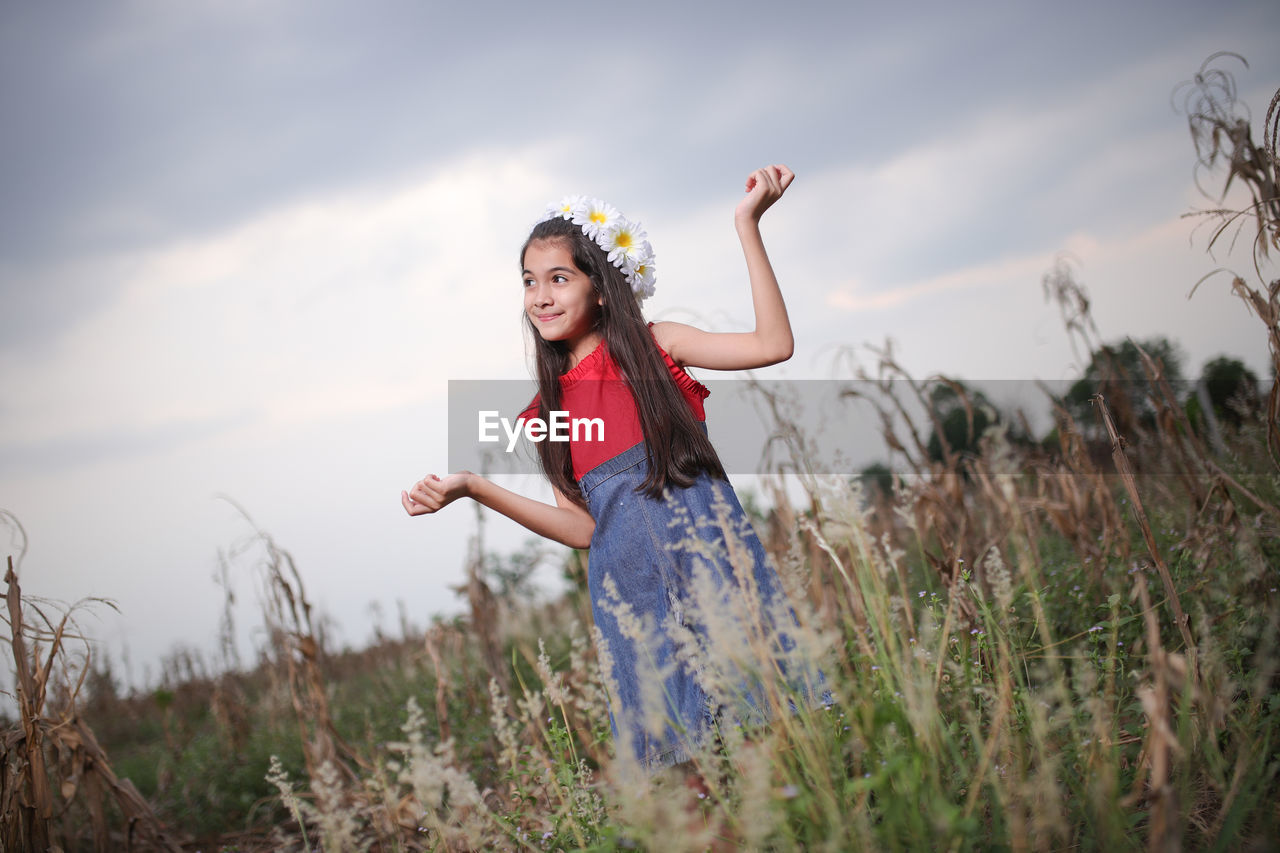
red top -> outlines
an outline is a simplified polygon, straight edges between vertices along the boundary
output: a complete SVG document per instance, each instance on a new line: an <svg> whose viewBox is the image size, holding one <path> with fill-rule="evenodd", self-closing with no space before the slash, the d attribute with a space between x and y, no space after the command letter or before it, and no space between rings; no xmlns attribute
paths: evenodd
<svg viewBox="0 0 1280 853"><path fill-rule="evenodd" d="M561 377L561 411L567 412L558 431L569 436L573 473L577 480L595 467L644 440L643 431L636 406L629 387L603 340L595 349ZM660 345L659 350L675 382L697 421L705 421L704 400L711 392L676 364ZM522 420L538 417L539 400L536 396L529 407L520 415Z"/></svg>

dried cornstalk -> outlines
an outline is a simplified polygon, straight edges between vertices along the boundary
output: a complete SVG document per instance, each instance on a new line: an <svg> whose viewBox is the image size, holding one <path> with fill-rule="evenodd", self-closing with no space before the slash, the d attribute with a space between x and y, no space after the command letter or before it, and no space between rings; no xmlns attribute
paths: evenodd
<svg viewBox="0 0 1280 853"><path fill-rule="evenodd" d="M127 823L126 833L128 846L138 845L144 849L177 851L181 849L130 780L119 778L111 768L108 759L89 726L77 716L58 725L55 737L60 747L73 750L73 765L83 772L91 809L95 813L94 822L106 830L100 802L94 793L100 794L104 784L113 796ZM98 849L107 850L109 846L101 843ZM68 785L64 782L64 796L68 791Z"/></svg>
<svg viewBox="0 0 1280 853"><path fill-rule="evenodd" d="M1123 440L1117 432L1105 400L1100 394L1092 398L1099 409L1112 444L1112 456L1126 489L1135 518L1139 525L1149 552L1161 578L1174 620L1182 637L1194 671L1196 646L1189 629L1189 618L1182 609L1177 591L1168 568L1157 546L1153 532L1145 513L1131 465L1124 451Z"/></svg>
<svg viewBox="0 0 1280 853"><path fill-rule="evenodd" d="M1185 674L1185 659L1163 649L1158 625L1144 578L1139 574L1135 581L1136 592L1143 610L1152 683L1144 685L1137 690L1148 724L1143 750L1148 768L1148 792L1152 799L1148 849L1154 853L1174 853L1181 849L1181 835L1175 821L1179 811L1177 791L1172 782L1172 761L1181 751L1171 713L1172 690Z"/></svg>
<svg viewBox="0 0 1280 853"><path fill-rule="evenodd" d="M436 685L435 698L437 721L441 741L448 740L451 736L451 730L448 712L448 693L450 685L450 679L448 670L443 663L436 647L436 635L442 630L437 627L429 628L425 635L425 647L431 659L436 678Z"/></svg>
<svg viewBox="0 0 1280 853"><path fill-rule="evenodd" d="M290 553L277 545L272 536L256 524L244 508L228 497L222 497L237 510L254 531L253 536L233 553L240 553L256 542L265 549L265 558L261 564L265 586L263 608L266 626L283 664L300 733L308 776L314 780L327 763L339 770L349 782L357 781L349 763L368 766L339 734L333 722L321 667L323 644L312 621L312 605L306 598L301 576Z"/></svg>
<svg viewBox="0 0 1280 853"><path fill-rule="evenodd" d="M500 616L496 597L484 578L485 551L483 533L484 517L483 508L477 501L475 505L476 519L476 531L470 542L467 570L467 581L464 588L469 605L473 629L479 637L482 657L490 677L498 682L504 693L508 692L509 678L502 652L502 642L499 633Z"/></svg>
<svg viewBox="0 0 1280 853"><path fill-rule="evenodd" d="M57 720L46 716L45 702L49 680L62 653L69 617L67 613L53 630L50 648L42 664L37 650L27 651L21 592L12 557L8 557L5 593L22 726L5 733L0 749L0 850L58 850L53 824L54 799L46 755L46 745L63 758L60 790L63 800L70 801L83 789L89 813L95 851L119 849L109 832L102 800L105 786L126 819L125 848L176 851L181 849L130 781L118 778L88 725L69 707ZM88 669L88 661L71 691L72 703Z"/></svg>
<svg viewBox="0 0 1280 853"><path fill-rule="evenodd" d="M1200 169L1208 171L1225 165L1226 176L1216 200L1223 201L1234 182L1250 194L1250 204L1238 210L1220 208L1186 214L1209 217L1218 221L1206 249L1211 252L1219 238L1235 225L1237 234L1251 218L1256 228L1253 247L1255 273L1263 281L1261 261L1274 249L1280 249L1280 89L1273 96L1263 123L1263 145L1253 143L1248 109L1239 103L1233 74L1212 65L1223 57L1238 59L1248 67L1241 56L1221 51L1207 58L1193 79L1180 85L1175 95L1181 93ZM1266 326L1273 368L1280 374L1280 278L1265 285L1265 293L1248 285L1240 276L1232 274L1232 290ZM1274 464L1280 468L1280 382L1272 382L1267 411L1267 446ZM1189 296L1208 278L1216 273L1210 273L1194 285ZM1215 195L1201 188L1204 195L1214 199Z"/></svg>
<svg viewBox="0 0 1280 853"><path fill-rule="evenodd" d="M53 808L53 800L44 753L44 728L40 725L49 668L41 668L37 660L36 672L32 672L24 638L20 590L12 558L8 557L5 579L7 586L6 601L9 617L15 666L16 687L22 730L22 734L15 744L5 743L6 756L20 743L23 748L19 758L20 776L18 780L19 790L6 783L2 817L6 830L6 849L25 849L12 842L29 845L29 849L44 850L49 847ZM50 651L50 662L58 650L59 643L55 641Z"/></svg>

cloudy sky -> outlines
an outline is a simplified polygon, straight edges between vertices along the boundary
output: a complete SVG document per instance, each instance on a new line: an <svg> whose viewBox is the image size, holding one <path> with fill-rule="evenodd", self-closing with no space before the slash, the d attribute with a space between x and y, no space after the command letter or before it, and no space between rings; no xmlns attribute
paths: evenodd
<svg viewBox="0 0 1280 853"><path fill-rule="evenodd" d="M751 322L731 213L748 172L768 162L787 162L799 177L763 227L797 330L797 355L769 378L831 377L835 351L892 341L903 363L919 376L939 371L967 379L1070 379L1081 370L1039 279L1065 251L1091 294L1102 337L1168 335L1182 344L1192 376L1207 359L1226 352L1267 373L1263 329L1218 280L1186 299L1195 280L1223 263L1247 269L1245 258L1207 257L1186 211L1210 204L1195 191L1189 135L1169 96L1215 50L1237 51L1251 66L1225 59L1258 126L1280 78L1280 5L1260 2L913 4L909 15L865 3L468 3L122 2L0 5L0 507L19 518L31 543L20 570L26 592L66 601L102 595L120 607L85 612L80 625L141 684L172 647L212 648L222 606L217 557L250 531L225 494L294 555L315 604L332 618L339 643L363 644L378 622L393 631L399 606L417 623L454 608L474 512L463 506L411 521L398 506L399 489L446 464L446 380L526 377L516 250L546 202L575 191L604 197L647 227L658 257L658 292L647 313L729 330ZM253 641L255 572L242 560L229 568L246 650ZM523 536L497 519L485 526L494 548L515 548Z"/></svg>

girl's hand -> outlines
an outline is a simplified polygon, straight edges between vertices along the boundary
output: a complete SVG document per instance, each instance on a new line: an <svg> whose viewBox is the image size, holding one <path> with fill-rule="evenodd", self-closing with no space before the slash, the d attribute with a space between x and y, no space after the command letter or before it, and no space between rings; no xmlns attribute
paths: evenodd
<svg viewBox="0 0 1280 853"><path fill-rule="evenodd" d="M551 505L510 491L481 476L468 471L462 471L441 478L431 473L402 494L402 503L410 517L433 513L461 497L467 497L510 518L535 533L578 549L589 549L594 530L595 522L587 509L577 504L553 487L557 504Z"/></svg>
<svg viewBox="0 0 1280 853"><path fill-rule="evenodd" d="M747 196L738 204L735 213L735 220L747 220L758 222L765 211L779 199L794 179L794 173L784 165L775 164L754 171L746 181Z"/></svg>
<svg viewBox="0 0 1280 853"><path fill-rule="evenodd" d="M417 516L436 512L460 497L468 496L471 472L463 471L448 475L443 479L434 474L429 474L407 491L402 491L402 504L409 516Z"/></svg>

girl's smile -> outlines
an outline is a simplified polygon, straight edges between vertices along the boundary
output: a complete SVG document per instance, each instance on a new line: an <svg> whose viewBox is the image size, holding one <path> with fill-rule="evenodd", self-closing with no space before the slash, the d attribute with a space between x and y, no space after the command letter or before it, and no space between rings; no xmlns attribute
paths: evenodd
<svg viewBox="0 0 1280 853"><path fill-rule="evenodd" d="M596 326L602 300L589 277L575 266L570 249L560 241L539 241L530 244L525 253L523 274L525 311L543 339L550 341L564 341L569 348L575 363L598 345L600 336Z"/></svg>

